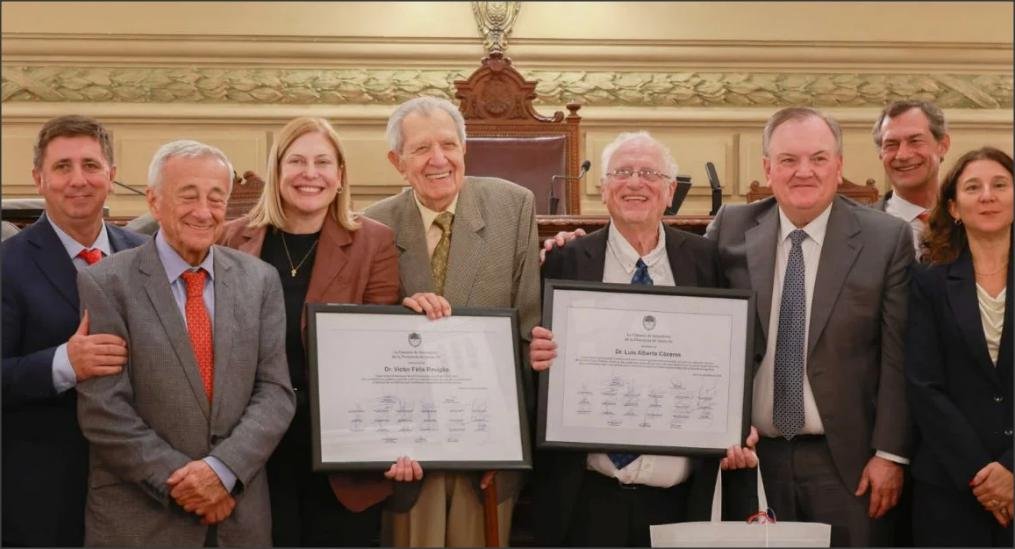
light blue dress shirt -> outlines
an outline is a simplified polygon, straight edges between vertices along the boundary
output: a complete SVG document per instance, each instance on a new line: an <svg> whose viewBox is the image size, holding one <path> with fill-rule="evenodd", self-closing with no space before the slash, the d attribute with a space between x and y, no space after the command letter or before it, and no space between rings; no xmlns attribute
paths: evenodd
<svg viewBox="0 0 1015 549"><path fill-rule="evenodd" d="M186 262L168 243L161 230L156 233L155 244L158 255L167 275L171 290L186 326L186 285L180 276L185 272L200 268L205 270L207 274L203 294L203 300L213 327L215 318L214 279L214 247L210 248L203 262L197 266L193 266ZM219 478L227 492L232 492L236 482L236 475L220 460L212 456L206 456L203 460L212 468Z"/></svg>
<svg viewBox="0 0 1015 549"><path fill-rule="evenodd" d="M48 220L72 261L75 267L79 270L89 265L83 258L76 257L82 250L96 248L102 251L104 257L108 257L112 252L105 223L101 225L100 233L91 246L85 246L76 241L59 227L52 219ZM77 380L67 352L67 343L63 343L56 348L52 361L51 370L54 390L60 394L76 385Z"/></svg>

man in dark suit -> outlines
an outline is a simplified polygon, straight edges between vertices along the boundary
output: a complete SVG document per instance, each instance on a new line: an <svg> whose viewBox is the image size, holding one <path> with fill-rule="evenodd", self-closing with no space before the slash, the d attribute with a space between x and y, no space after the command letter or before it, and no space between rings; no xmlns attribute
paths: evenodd
<svg viewBox="0 0 1015 549"><path fill-rule="evenodd" d="M78 270L113 253L140 245L145 238L102 221L103 206L116 172L109 133L97 121L79 116L64 116L45 122L38 135L33 160L33 179L45 202L46 213L34 224L3 242L1 255L3 288L2 308L3 480L3 545L78 546L83 544L83 519L87 477L87 443L80 433L76 415L76 384L92 377L118 373L126 360L125 340L114 335L90 334L87 314L81 315L75 278Z"/></svg>
<svg viewBox="0 0 1015 549"><path fill-rule="evenodd" d="M885 176L891 187L873 207L908 222L913 230L914 247L919 255L919 238L926 226L926 220L937 199L940 166L951 145L943 112L934 103L916 100L899 100L891 103L882 110L873 128L873 138L885 171Z"/></svg>
<svg viewBox="0 0 1015 549"><path fill-rule="evenodd" d="M832 524L832 545L884 545L887 525L881 518L896 504L902 485L902 466L910 452L910 435L902 367L902 352L910 265L913 259L911 230L903 221L835 195L842 176L841 130L834 120L810 108L787 108L774 113L765 126L762 143L764 171L775 197L745 205L729 205L720 210L705 235L718 244L723 273L731 287L753 289L757 294L759 333L752 418L762 437L757 449L768 499L779 520L817 521Z"/></svg>
<svg viewBox="0 0 1015 549"><path fill-rule="evenodd" d="M609 225L547 254L541 277L617 283L716 287L723 285L715 244L703 238L662 224L663 214L675 191L677 166L667 148L645 132L621 134L603 150L602 196L610 215ZM688 512L689 480L699 461L685 457L645 455L622 458L616 454L543 451L538 453L533 482L537 546L649 546L649 526L686 520ZM531 361L534 369L544 370L552 364L556 348L551 331L537 326L532 331ZM755 457L735 446L730 452L743 466ZM718 461L711 461L711 484L706 492L710 498Z"/></svg>
<svg viewBox="0 0 1015 549"><path fill-rule="evenodd" d="M79 386L78 412L81 428L90 445L89 484L85 514L85 544L107 546L267 546L271 544L271 516L264 465L289 425L296 406L285 357L285 311L281 286L276 269L249 254L213 245L220 234L232 181L232 166L220 149L184 139L163 145L155 154L149 169L148 206L161 227L150 242L83 271L77 276L82 305L91 313L93 325L129 340L129 359L122 374L90 379Z"/></svg>

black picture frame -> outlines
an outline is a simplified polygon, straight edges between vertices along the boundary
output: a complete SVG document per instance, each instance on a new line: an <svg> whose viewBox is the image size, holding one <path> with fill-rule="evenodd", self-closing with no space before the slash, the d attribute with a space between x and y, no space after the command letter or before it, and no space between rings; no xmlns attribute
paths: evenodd
<svg viewBox="0 0 1015 549"><path fill-rule="evenodd" d="M386 471L400 454L381 456L374 460L356 461L323 461L322 456L322 428L321 408L322 390L320 376L321 360L319 356L318 319L320 314L415 316L422 323L428 322L424 316L401 306L307 303L307 352L312 445L312 469L319 472L358 471ZM517 460L474 460L456 459L450 455L445 459L418 461L425 471L460 470L530 470L532 466L532 452L528 418L524 398L524 384L521 369L517 312L513 309L489 308L456 308L453 312L454 318L487 317L505 317L509 319L512 354L510 360L515 372L511 378L514 382L514 398L518 412L519 444L522 458Z"/></svg>
<svg viewBox="0 0 1015 549"><path fill-rule="evenodd" d="M756 321L755 292L748 290L677 286L662 286L619 284L575 280L547 279L544 283L542 325L553 331L554 292L571 290L628 294L653 294L661 296L684 296L747 301L744 320L745 340L743 363L744 380L741 410L734 414L740 418L741 427L737 444L742 444L749 432L751 424L751 405L753 390L754 356L754 344ZM606 452L617 451L648 454L692 456L718 456L726 453L726 447L706 447L675 445L616 444L595 442L547 440L547 403L550 379L548 371L539 372L537 401L536 444L538 449L570 450L588 452ZM564 359L559 350L555 359L558 363ZM555 333L555 339L562 336Z"/></svg>

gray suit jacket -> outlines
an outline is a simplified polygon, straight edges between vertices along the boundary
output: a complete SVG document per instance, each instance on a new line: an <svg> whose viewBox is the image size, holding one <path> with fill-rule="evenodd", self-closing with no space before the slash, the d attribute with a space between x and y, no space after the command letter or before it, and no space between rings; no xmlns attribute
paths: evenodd
<svg viewBox="0 0 1015 549"><path fill-rule="evenodd" d="M78 417L91 452L88 495L85 516L85 545L122 546L202 546L208 528L173 502L165 483L171 473L188 462L211 455L222 461L238 478L233 492L237 505L230 517L217 526L219 546L266 546L271 544L271 518L264 464L286 430L294 412L295 402L286 364L283 296L276 271L256 258L225 247L215 246L214 397L210 406L205 394L182 316L172 294L153 239L143 246L117 254L81 272L77 278L82 308L89 312L92 332L114 333L128 341L129 362L121 374L90 379L78 385Z"/></svg>
<svg viewBox="0 0 1015 549"><path fill-rule="evenodd" d="M817 273L809 319L807 374L825 431L827 443L842 481L849 487L857 486L863 467L877 449L907 458L910 454L911 438L902 367L910 265L913 261L911 229L904 221L841 197L834 198ZM779 215L774 197L749 204L723 206L707 229L706 236L718 243L722 269L730 287L756 290L759 327L755 356L758 364L763 355L769 328Z"/></svg>
<svg viewBox="0 0 1015 549"><path fill-rule="evenodd" d="M522 347L522 372L527 410L532 418L534 409L534 389L532 372L528 364L528 346L532 329L540 319L540 289L537 227L534 214L534 198L532 192L506 180L471 176L466 178L459 196L452 228L449 263L444 295L453 307L493 307L517 309ZM395 242L399 253L399 270L402 296L406 296L421 292L433 292L434 288L422 219L410 188L401 193L378 202L367 209L365 215L386 224L396 232ZM520 489L520 478L502 473L498 477L498 495L503 499L515 495Z"/></svg>

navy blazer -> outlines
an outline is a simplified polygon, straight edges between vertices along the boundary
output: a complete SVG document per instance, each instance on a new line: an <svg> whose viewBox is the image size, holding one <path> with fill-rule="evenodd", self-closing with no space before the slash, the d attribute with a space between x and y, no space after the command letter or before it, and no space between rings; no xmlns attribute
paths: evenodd
<svg viewBox="0 0 1015 549"><path fill-rule="evenodd" d="M1013 288L1009 282L1006 298L1003 329L996 366L990 361L978 306L972 259L968 248L953 262L923 269L915 268L912 274L905 356L905 369L911 413L921 434L920 441L912 459L912 475L920 481L969 493L969 483L978 471L990 462L997 461L1012 471L1013 449L1013 376ZM1008 281L1012 280L1012 272L1009 266Z"/></svg>
<svg viewBox="0 0 1015 549"><path fill-rule="evenodd" d="M579 495L586 468L586 452L540 450L535 453L532 489L533 493L533 520L537 546L559 546L563 544L571 523L574 504ZM676 286L724 287L716 244L702 237L664 225L667 255ZM548 253L541 274L542 280L562 279L601 282L603 278L609 230L607 226L568 243ZM710 504L719 460L706 460L694 459L691 464L695 472L703 470L712 474L702 485L708 485L704 492ZM697 511L699 505L696 500L688 505L693 516L707 514L709 510ZM692 498L700 491L691 486Z"/></svg>
<svg viewBox="0 0 1015 549"><path fill-rule="evenodd" d="M72 389L56 395L52 379L52 361L56 348L67 341L76 330L80 321L76 267L44 214L37 222L2 243L0 258L2 273L2 415L2 495L3 543L50 546L79 546L83 544L83 518L87 481L87 444L78 427L76 411L76 392ZM145 241L146 237L106 224L112 253L134 247Z"/></svg>

